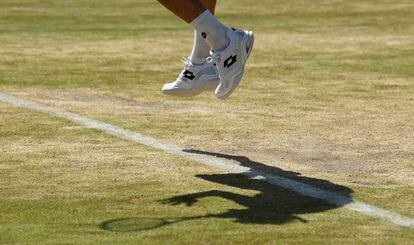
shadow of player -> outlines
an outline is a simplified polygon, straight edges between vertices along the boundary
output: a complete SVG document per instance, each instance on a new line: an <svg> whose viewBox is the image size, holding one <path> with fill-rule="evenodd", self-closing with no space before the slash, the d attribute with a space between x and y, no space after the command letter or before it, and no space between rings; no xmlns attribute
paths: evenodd
<svg viewBox="0 0 414 245"><path fill-rule="evenodd" d="M154 217L136 217L108 220L100 224L99 227L105 230L120 232L130 232L150 230L182 222L193 220L201 220L211 218L216 218L229 219L235 222L245 224L269 224L280 225L294 220L298 220L304 223L309 222L298 215L303 214L316 213L337 208L353 200L349 196L353 191L349 188L332 183L329 181L320 179L301 176L300 173L288 171L251 160L246 157L196 150L183 150L186 152L194 154L201 154L236 161L242 166L249 168L252 173L256 173L260 172L290 179L316 187L320 189L340 194L344 197L342 202L337 205L331 205L320 199L315 198L302 195L296 192L273 185L257 179L248 178L243 174L237 174L229 173L225 174L195 175L200 179L218 184L229 186L243 190L250 190L258 192L256 195L245 195L228 191L217 189L208 190L200 192L175 196L162 200L161 203L172 205L184 205L191 206L198 202L202 202L202 198L217 197L239 204L243 208L229 209L224 211L214 210L210 207L209 214L185 217L170 217L166 218ZM255 176L249 172L249 176Z"/></svg>
<svg viewBox="0 0 414 245"><path fill-rule="evenodd" d="M266 224L281 224L295 219L303 222L307 221L298 217L299 214L314 213L336 208L338 207L327 203L322 200L302 195L293 191L289 190L254 179L249 179L241 174L214 174L210 175L195 175L197 177L210 182L221 184L246 190L258 191L259 193L253 196L244 195L227 191L219 190L211 190L195 193L171 197L162 202L173 205L183 204L190 206L206 197L218 197L235 202L244 207L240 209L230 209L225 212L207 216L210 217L232 219L239 223ZM231 160L238 161L241 165L257 171L293 179L300 182L309 184L324 190L334 191L348 197L352 190L346 187L334 184L328 181L314 178L304 177L298 173L285 170L253 161L246 157L242 156L238 156L195 150L184 150L185 152L208 155Z"/></svg>

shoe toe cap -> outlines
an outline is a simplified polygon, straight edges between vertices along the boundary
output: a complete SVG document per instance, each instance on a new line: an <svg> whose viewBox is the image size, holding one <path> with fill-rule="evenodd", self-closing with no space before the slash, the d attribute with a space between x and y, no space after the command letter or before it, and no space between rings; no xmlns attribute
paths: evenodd
<svg viewBox="0 0 414 245"><path fill-rule="evenodd" d="M163 91L165 91L174 90L176 86L175 87L175 83L167 83L163 85L162 90Z"/></svg>

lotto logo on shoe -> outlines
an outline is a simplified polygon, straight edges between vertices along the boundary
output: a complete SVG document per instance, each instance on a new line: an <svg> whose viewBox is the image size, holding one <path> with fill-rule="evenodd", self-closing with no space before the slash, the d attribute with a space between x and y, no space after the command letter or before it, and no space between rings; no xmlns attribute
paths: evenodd
<svg viewBox="0 0 414 245"><path fill-rule="evenodd" d="M204 32L202 32L201 35L205 40L207 38L207 34Z"/></svg>
<svg viewBox="0 0 414 245"><path fill-rule="evenodd" d="M236 61L237 63L237 55L233 55L231 56L224 61L224 67L226 68L230 68Z"/></svg>
<svg viewBox="0 0 414 245"><path fill-rule="evenodd" d="M194 73L190 71L186 70L183 74L184 77L188 79L193 80L195 77Z"/></svg>

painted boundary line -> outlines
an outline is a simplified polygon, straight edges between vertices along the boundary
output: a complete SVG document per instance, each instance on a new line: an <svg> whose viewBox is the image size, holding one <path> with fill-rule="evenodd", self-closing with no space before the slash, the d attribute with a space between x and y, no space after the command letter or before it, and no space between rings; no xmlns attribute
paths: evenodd
<svg viewBox="0 0 414 245"><path fill-rule="evenodd" d="M228 160L218 159L212 156L205 156L193 153L183 151L180 147L164 143L162 141L125 129L80 115L68 112L52 107L40 104L33 101L19 98L0 92L0 101L13 105L30 109L66 119L74 123L105 132L114 136L141 144L192 160L212 167L219 168L225 172L242 174L248 178L261 180L301 194L307 196L323 200L332 205L343 207L359 212L366 215L375 217L392 222L398 225L407 227L414 228L414 218L405 217L397 213L382 209L333 192L327 191L287 178L275 175L268 174L246 167L235 164Z"/></svg>

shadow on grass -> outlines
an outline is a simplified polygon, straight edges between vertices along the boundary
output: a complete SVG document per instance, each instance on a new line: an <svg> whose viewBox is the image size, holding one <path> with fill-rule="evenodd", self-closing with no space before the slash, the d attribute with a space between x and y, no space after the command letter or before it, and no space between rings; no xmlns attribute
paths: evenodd
<svg viewBox="0 0 414 245"><path fill-rule="evenodd" d="M99 226L103 229L112 231L125 232L139 231L153 229L181 222L192 220L198 220L210 218L220 218L233 220L235 222L245 224L269 224L280 225L295 220L305 223L309 222L299 217L300 214L315 213L337 208L338 206L331 205L322 200L302 195L293 191L289 190L254 179L249 179L241 174L229 174L195 175L200 179L245 190L252 190L260 193L250 196L216 189L176 196L160 201L169 205L179 205L183 204L190 207L201 199L208 197L218 197L235 202L244 207L240 209L229 209L224 212L218 213L211 210L213 214L209 214L198 216L165 218L149 217L117 219L105 221ZM237 161L243 166L247 167L253 170L283 177L291 179L317 187L321 189L336 192L348 197L353 191L349 188L328 182L330 181L301 176L300 173L288 171L251 160L243 156L238 156L195 150L183 150L186 152L214 156L220 158Z"/></svg>

